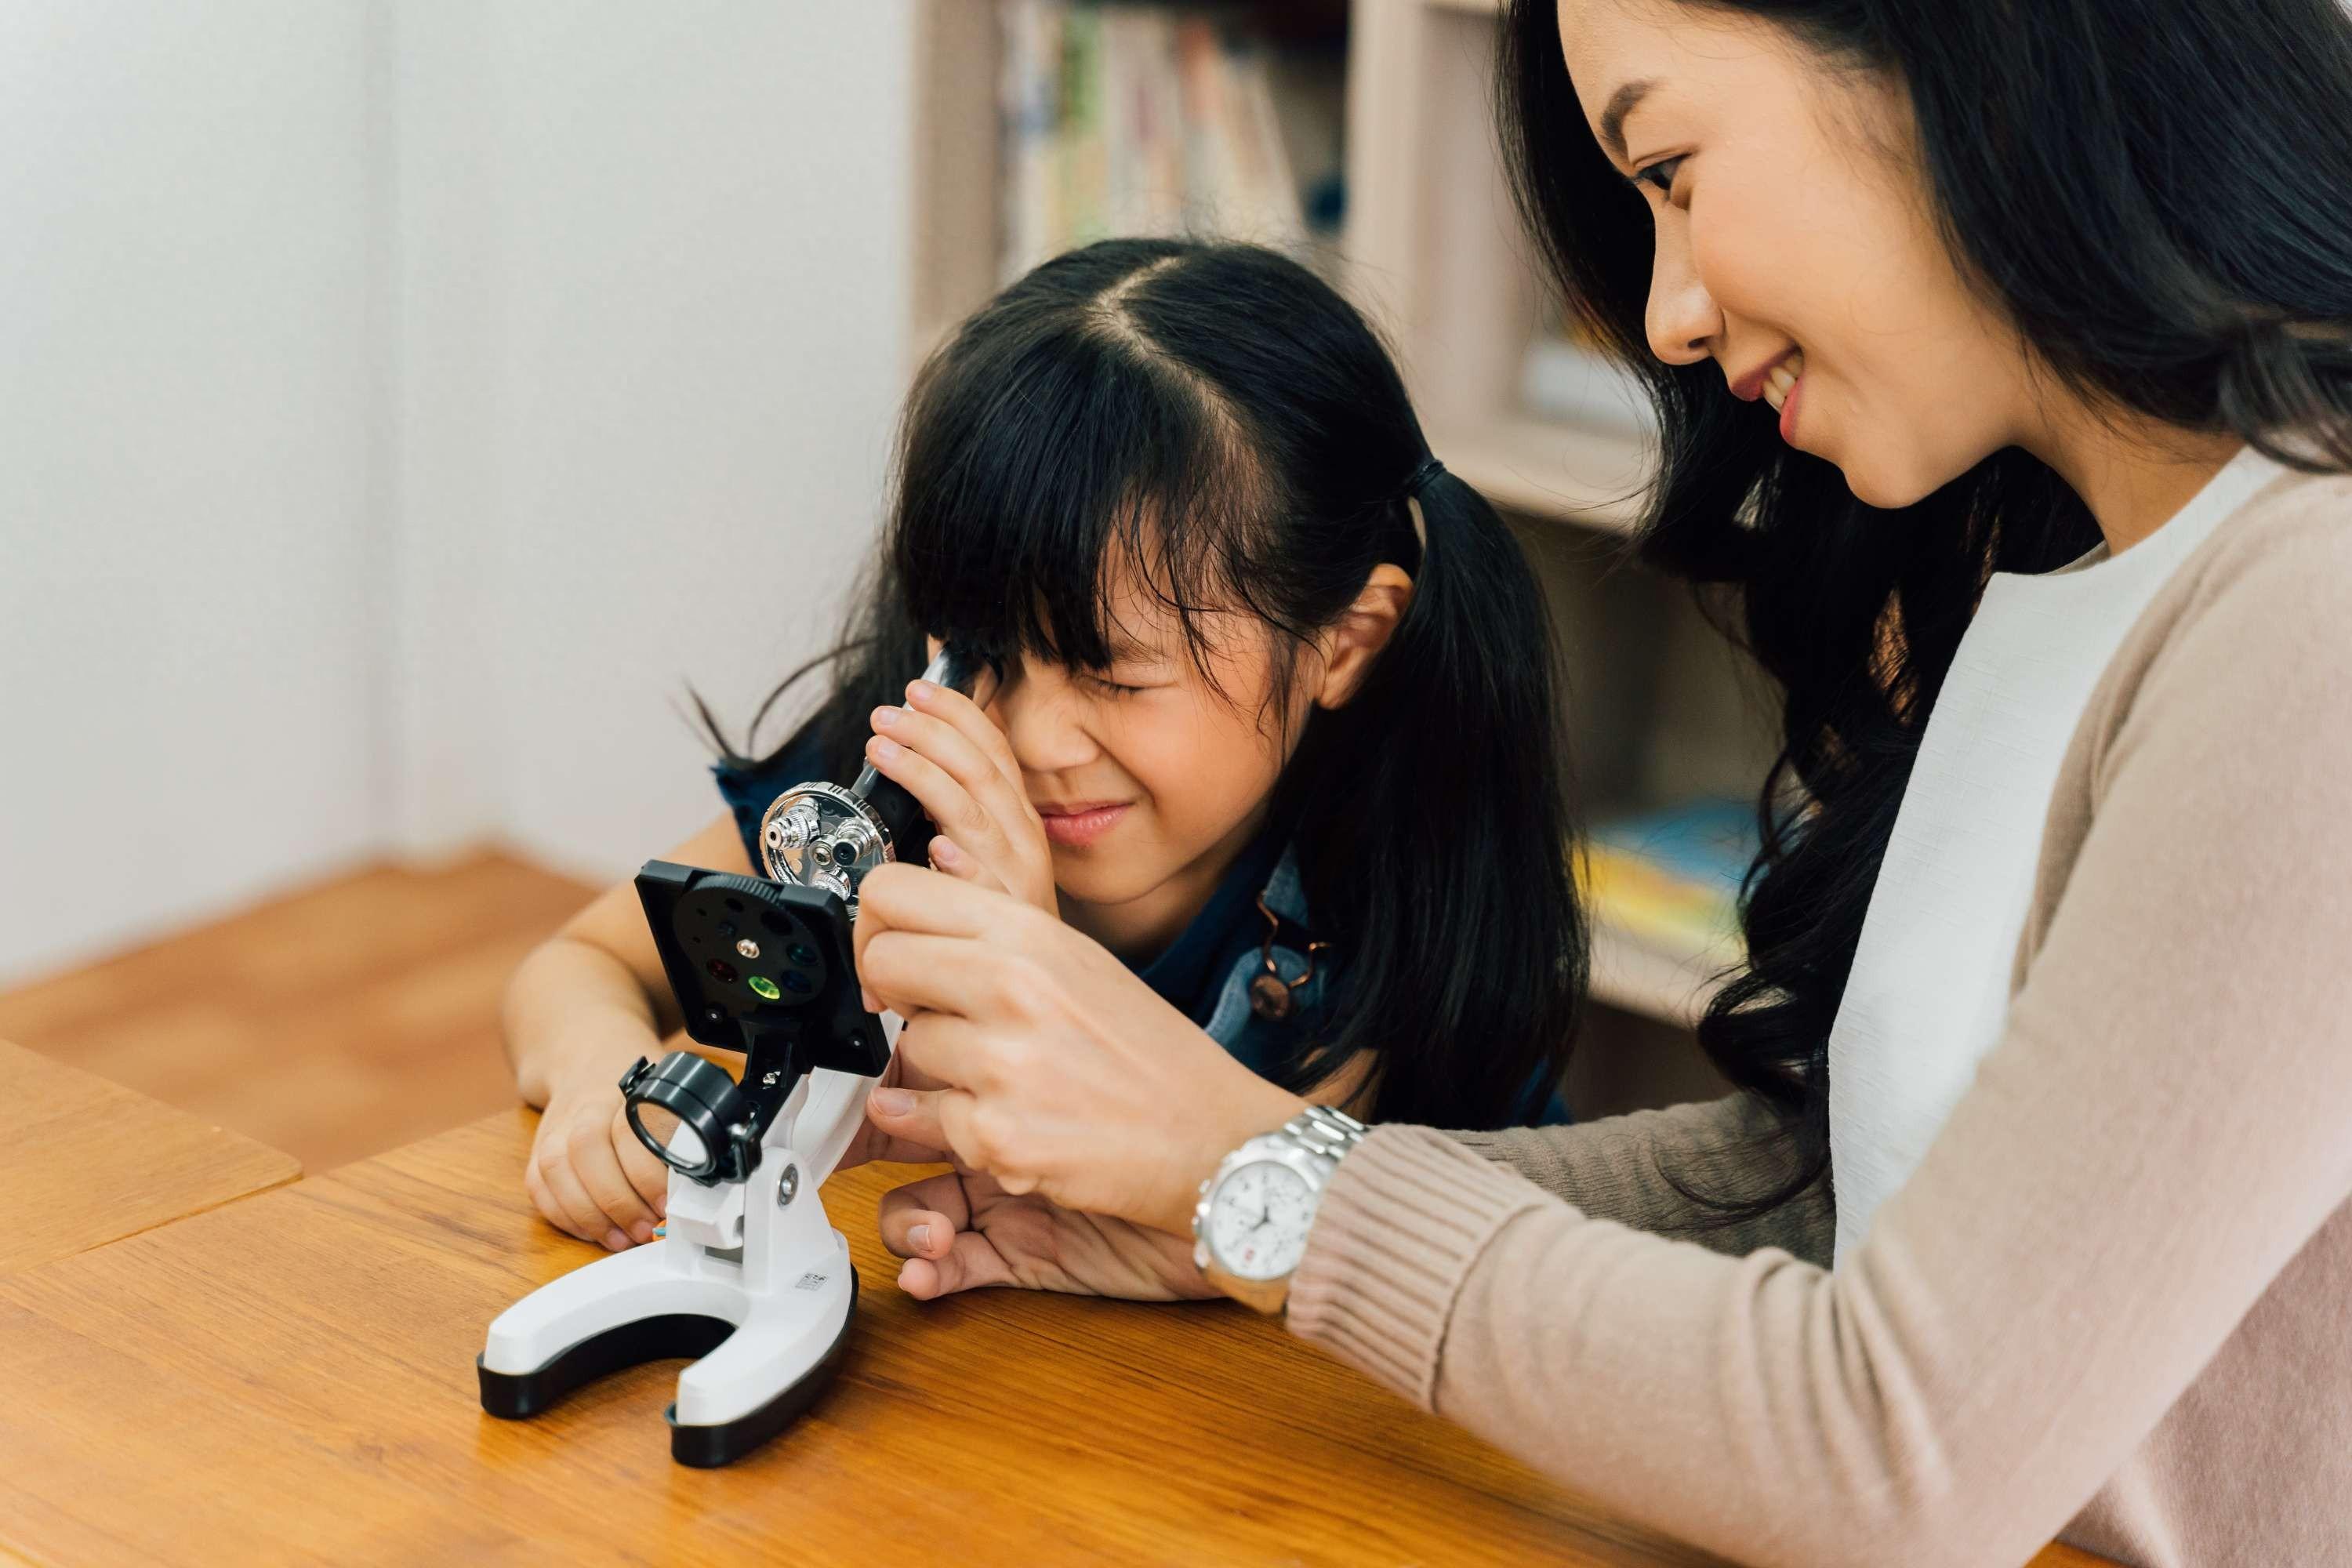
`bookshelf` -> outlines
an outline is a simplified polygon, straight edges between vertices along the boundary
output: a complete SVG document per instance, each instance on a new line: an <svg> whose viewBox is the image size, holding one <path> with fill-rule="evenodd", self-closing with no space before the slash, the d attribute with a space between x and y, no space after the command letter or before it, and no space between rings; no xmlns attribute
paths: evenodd
<svg viewBox="0 0 2352 1568"><path fill-rule="evenodd" d="M1533 412L1524 393L1530 346L1538 340L1542 289L1505 182L1493 126L1492 53L1503 0L1228 0L1218 16L1328 51L1343 62L1344 226L1311 259L1365 310L1395 348L1438 456L1510 515L1551 595L1569 664L1578 772L1587 811L1596 818L1647 812L1685 798L1748 795L1770 756L1769 721L1721 641L1700 623L1685 593L1625 563L1623 544L1635 521L1650 456L1637 433ZM995 289L1004 227L997 97L1005 62L995 0L916 0L914 274L908 304L910 349L919 357ZM1679 1030L1697 1016L1729 954L1634 935L1602 917L1597 929L1593 994L1614 1009Z"/></svg>

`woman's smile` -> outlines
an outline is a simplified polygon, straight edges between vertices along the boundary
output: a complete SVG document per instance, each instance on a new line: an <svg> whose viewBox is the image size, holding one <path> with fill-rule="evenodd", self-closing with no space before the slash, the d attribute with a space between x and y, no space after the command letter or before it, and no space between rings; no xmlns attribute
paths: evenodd
<svg viewBox="0 0 2352 1568"><path fill-rule="evenodd" d="M1803 388L1803 357L1799 353L1790 362L1794 369L1785 366L1776 370L1767 387L1766 397L1780 411L1779 430L1783 442L1793 447Z"/></svg>
<svg viewBox="0 0 2352 1568"><path fill-rule="evenodd" d="M1805 365L1802 348L1793 348L1769 370L1761 383L1761 395L1779 415L1779 432L1784 443L1794 446Z"/></svg>
<svg viewBox="0 0 2352 1568"><path fill-rule="evenodd" d="M1802 349L1793 349L1771 368L1764 379L1762 393L1765 400L1778 412L1783 410L1805 368Z"/></svg>
<svg viewBox="0 0 2352 1568"><path fill-rule="evenodd" d="M1777 361L1731 381L1731 394L1748 402L1761 398L1780 416L1780 432L1783 440L1793 446L1801 386L1806 364L1802 347L1791 346Z"/></svg>

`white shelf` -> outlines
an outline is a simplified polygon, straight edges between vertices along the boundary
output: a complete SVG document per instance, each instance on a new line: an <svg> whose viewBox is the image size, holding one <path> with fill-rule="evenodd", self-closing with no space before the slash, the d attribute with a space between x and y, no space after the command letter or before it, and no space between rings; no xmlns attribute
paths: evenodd
<svg viewBox="0 0 2352 1568"><path fill-rule="evenodd" d="M1432 431L1432 450L1447 467L1503 509L1614 532L1631 531L1640 519L1643 489L1654 472L1654 458L1645 443L1634 437L1526 416L1506 416L1474 426Z"/></svg>
<svg viewBox="0 0 2352 1568"><path fill-rule="evenodd" d="M1677 956L1647 943L1604 921L1596 921L1592 931L1591 994L1597 1002L1686 1028L1694 1026L1722 983L1717 973L1728 955Z"/></svg>

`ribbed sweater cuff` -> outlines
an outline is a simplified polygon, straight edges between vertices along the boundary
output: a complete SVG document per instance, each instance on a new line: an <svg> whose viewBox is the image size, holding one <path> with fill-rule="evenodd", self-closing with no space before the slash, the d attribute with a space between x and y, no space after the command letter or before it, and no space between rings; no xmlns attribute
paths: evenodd
<svg viewBox="0 0 2352 1568"><path fill-rule="evenodd" d="M1521 1178L1429 1129L1392 1125L1376 1130L1343 1159L1324 1195L1287 1298L1290 1328L1381 1380L1425 1409L1432 1408L1447 1326L1463 1281L1490 1240L1513 1216L1547 1202L1543 1193Z"/></svg>

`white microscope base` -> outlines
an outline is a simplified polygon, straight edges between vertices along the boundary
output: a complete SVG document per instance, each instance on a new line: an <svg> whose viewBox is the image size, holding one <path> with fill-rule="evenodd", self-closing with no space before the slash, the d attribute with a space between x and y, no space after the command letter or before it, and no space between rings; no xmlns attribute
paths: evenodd
<svg viewBox="0 0 2352 1568"><path fill-rule="evenodd" d="M646 1360L689 1357L669 1412L674 1459L696 1467L723 1466L774 1435L808 1406L829 1379L846 1343L858 1286L843 1236L828 1225L816 1187L855 1128L870 1079L822 1071L799 1086L762 1142L761 1161L747 1183L712 1188L672 1173L666 1237L584 1266L521 1299L492 1322L478 1366L483 1409L511 1420L535 1415L589 1381ZM790 1147L795 1125L811 1133L805 1159Z"/></svg>

